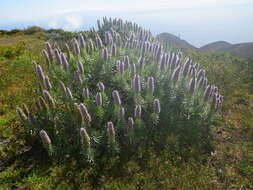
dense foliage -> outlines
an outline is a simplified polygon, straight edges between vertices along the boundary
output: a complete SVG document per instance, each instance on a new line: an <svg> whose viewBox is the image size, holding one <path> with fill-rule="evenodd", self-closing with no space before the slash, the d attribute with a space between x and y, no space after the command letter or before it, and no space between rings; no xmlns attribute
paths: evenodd
<svg viewBox="0 0 253 190"><path fill-rule="evenodd" d="M40 135L43 144L51 156L60 159L70 157L84 158L90 161L108 157L119 156L121 160L129 159L133 156L141 155L152 148L158 152L171 146L171 137L176 138L179 147L190 148L208 148L211 137L210 129L212 121L224 98L218 93L218 88L212 85L208 85L208 81L206 77L206 71L199 68L199 64L195 64L181 52L168 51L147 31L135 24L117 19L111 19L103 18L103 24L98 23L98 32L93 31L90 36L79 34L78 38L65 45L66 50L64 54L58 46L53 47L47 42L43 51L48 67L43 69L39 64L34 63L41 95L36 103L37 110L36 114L31 113L25 105L23 109L16 109L25 125L28 138L36 138Z"/></svg>

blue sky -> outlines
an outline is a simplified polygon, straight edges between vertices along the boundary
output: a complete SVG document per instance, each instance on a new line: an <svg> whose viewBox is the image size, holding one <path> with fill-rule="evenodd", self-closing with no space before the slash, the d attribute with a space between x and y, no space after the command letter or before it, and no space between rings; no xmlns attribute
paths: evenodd
<svg viewBox="0 0 253 190"><path fill-rule="evenodd" d="M45 0L41 1L37 0L0 0L0 29L24 28L33 25L38 25L47 28L62 28L66 30L76 31L86 29L96 25L96 20L106 16L118 17L136 22L149 29L155 34L162 32L167 32L178 35L196 46L200 46L214 41L223 40L234 43L253 41L253 0L123 0Z"/></svg>

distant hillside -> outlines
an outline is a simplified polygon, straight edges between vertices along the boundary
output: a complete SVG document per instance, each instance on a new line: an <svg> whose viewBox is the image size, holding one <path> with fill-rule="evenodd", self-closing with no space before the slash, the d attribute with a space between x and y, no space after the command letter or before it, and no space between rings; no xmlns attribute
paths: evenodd
<svg viewBox="0 0 253 190"><path fill-rule="evenodd" d="M247 60L252 60L253 58L253 42L244 43L236 44L231 44L227 42L221 41L212 43L209 44L204 46L199 49L201 52L214 51L221 51L230 53L235 56L237 56L243 58Z"/></svg>
<svg viewBox="0 0 253 190"><path fill-rule="evenodd" d="M162 33L158 35L157 34L157 38L166 42L172 46L176 48L184 51L187 50L193 50L201 52L218 51L226 52L230 53L235 56L243 58L247 60L252 60L253 58L253 42L234 44L232 44L228 42L224 41L219 41L215 42L205 45L200 48L197 48L192 45L185 40L183 40L176 36L172 34L168 33Z"/></svg>
<svg viewBox="0 0 253 190"><path fill-rule="evenodd" d="M209 51L224 51L225 49L229 49L232 45L233 47L233 45L225 41L219 41L215 42L205 45L200 48L200 51L204 52Z"/></svg>
<svg viewBox="0 0 253 190"><path fill-rule="evenodd" d="M196 50L198 49L186 41L184 40L182 40L178 37L172 34L168 33L162 33L158 35L157 36L158 39L168 43L169 44L174 47L178 49L185 50L191 49Z"/></svg>

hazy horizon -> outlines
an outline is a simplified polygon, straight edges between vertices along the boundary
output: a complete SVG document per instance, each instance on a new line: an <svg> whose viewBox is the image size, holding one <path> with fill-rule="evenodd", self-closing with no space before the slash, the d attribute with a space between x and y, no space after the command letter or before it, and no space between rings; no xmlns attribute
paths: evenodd
<svg viewBox="0 0 253 190"><path fill-rule="evenodd" d="M66 0L45 0L41 2L29 0L14 0L10 1L4 0L0 0L0 29L10 30L11 29L22 29L33 25L40 26L44 28L61 28L70 31L76 31L85 30L90 28L96 26L96 20L100 19L104 16L111 17L116 17L135 22L148 29L155 35L163 32L167 32L178 36L182 39L186 40L197 47L216 41L226 41L232 43L250 42L253 41L253 26L250 24L253 17L253 1L249 0L235 0L237 1L221 0L159 0L155 1L151 0L141 0L137 1L131 0L121 2L114 0L109 0L105 1L99 0L88 1L80 0L72 0L71 2Z"/></svg>

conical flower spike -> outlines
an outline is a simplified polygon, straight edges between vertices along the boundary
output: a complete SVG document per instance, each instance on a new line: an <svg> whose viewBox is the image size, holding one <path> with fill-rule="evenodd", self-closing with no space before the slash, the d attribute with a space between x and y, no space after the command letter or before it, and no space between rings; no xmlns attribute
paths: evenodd
<svg viewBox="0 0 253 190"><path fill-rule="evenodd" d="M153 105L154 107L154 112L157 114L159 114L161 110L160 107L160 103L159 99L154 99Z"/></svg>
<svg viewBox="0 0 253 190"><path fill-rule="evenodd" d="M102 101L102 94L101 93L97 93L96 96L96 102L97 106L102 106L103 102Z"/></svg>
<svg viewBox="0 0 253 190"><path fill-rule="evenodd" d="M132 117L129 117L128 120L128 131L132 131L134 127L134 121Z"/></svg>
<svg viewBox="0 0 253 190"><path fill-rule="evenodd" d="M51 144L51 140L49 136L48 135L45 130L41 130L39 134L40 134L41 139L45 148L48 149Z"/></svg>
<svg viewBox="0 0 253 190"><path fill-rule="evenodd" d="M108 122L107 125L107 131L109 138L112 142L115 142L115 131L114 126L112 122Z"/></svg>
<svg viewBox="0 0 253 190"><path fill-rule="evenodd" d="M154 92L154 87L155 89L154 82L154 78L152 77L148 77L147 84L148 89L152 92L153 95Z"/></svg>
<svg viewBox="0 0 253 190"><path fill-rule="evenodd" d="M113 100L114 98L114 103L117 105L121 105L121 100L119 94L117 90L115 90L112 92Z"/></svg>
<svg viewBox="0 0 253 190"><path fill-rule="evenodd" d="M86 128L80 128L80 132L81 142L85 147L90 147L91 141L90 143L90 138L86 130L84 129Z"/></svg>
<svg viewBox="0 0 253 190"><path fill-rule="evenodd" d="M16 110L19 116L23 122L27 121L28 117L27 119L27 115L25 115L25 114L21 108L17 107L17 109Z"/></svg>
<svg viewBox="0 0 253 190"><path fill-rule="evenodd" d="M90 114L89 114L87 109L85 105L83 104L81 104L79 105L81 113L85 122L88 123L92 122L91 121L91 117Z"/></svg>
<svg viewBox="0 0 253 190"><path fill-rule="evenodd" d="M141 106L140 105L136 105L134 112L135 118L137 119L141 119L142 111Z"/></svg>

